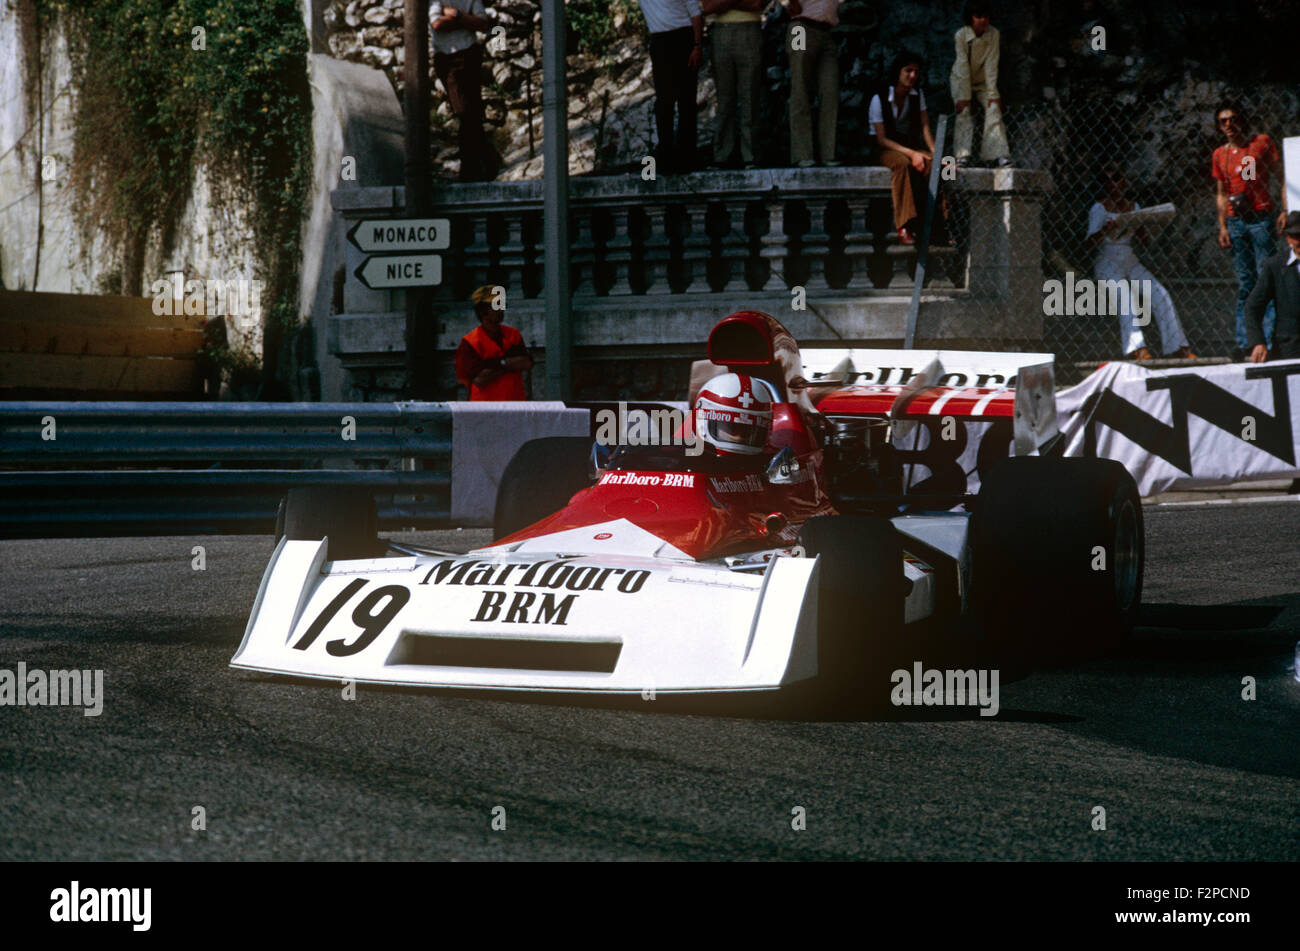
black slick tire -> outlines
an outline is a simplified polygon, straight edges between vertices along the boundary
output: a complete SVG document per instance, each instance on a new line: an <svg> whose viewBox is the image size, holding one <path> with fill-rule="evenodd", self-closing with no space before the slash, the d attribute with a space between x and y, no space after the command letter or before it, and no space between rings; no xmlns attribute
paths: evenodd
<svg viewBox="0 0 1300 951"><path fill-rule="evenodd" d="M1119 645L1133 629L1140 607L1144 561L1143 512L1135 481L1122 464L1112 460L1021 456L1001 461L983 481L972 518L972 590L985 638L996 652L1026 661L1055 661L1094 654Z"/></svg>
<svg viewBox="0 0 1300 951"><path fill-rule="evenodd" d="M816 692L816 707L834 716L851 716L887 707L892 685L891 672L901 660L905 593L901 537L887 518L865 515L814 516L801 528L800 541L808 557L820 556L818 591L818 674L811 688Z"/></svg>
<svg viewBox="0 0 1300 951"><path fill-rule="evenodd" d="M499 539L525 528L563 508L575 493L591 485L591 440L585 437L548 437L528 441L518 450L504 471L498 489L494 513L494 538Z"/></svg>

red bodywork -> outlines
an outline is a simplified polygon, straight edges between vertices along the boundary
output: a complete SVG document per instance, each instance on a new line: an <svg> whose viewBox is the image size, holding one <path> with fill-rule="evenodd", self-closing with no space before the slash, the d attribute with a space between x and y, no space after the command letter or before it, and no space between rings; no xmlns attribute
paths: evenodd
<svg viewBox="0 0 1300 951"><path fill-rule="evenodd" d="M1015 418L1015 391L1007 388L969 387L930 387L920 392L902 408L894 405L905 387L888 385L851 385L828 394L816 404L818 411L826 415L872 415L884 417L892 413L907 418L950 415L976 421Z"/></svg>
<svg viewBox="0 0 1300 951"><path fill-rule="evenodd" d="M686 457L682 468L674 471L605 470L595 486L577 493L564 509L496 543L505 544L623 518L660 538L697 560L763 549L787 547L797 542L798 526L813 515L834 513L826 489L822 454L803 410L791 403L774 403L773 426L765 452L754 458L757 469L743 472L707 472L706 456ZM771 485L763 475L766 462L785 446L791 448L799 464L798 481L787 485ZM772 515L779 515L780 529L769 521Z"/></svg>
<svg viewBox="0 0 1300 951"><path fill-rule="evenodd" d="M577 493L563 510L496 543L505 544L624 518L698 560L795 544L799 525L814 515L834 513L828 493L822 452L812 420L817 416L958 416L972 420L1011 419L1015 413L1015 390L1005 388L932 386L914 392L905 406L896 403L907 387L882 385L849 385L827 393L813 406L814 385L803 379L799 346L777 319L757 311L740 311L721 320L709 335L708 354L714 370L747 374L767 380L785 402L774 403L773 426L765 452L755 458L756 470L743 473L711 472L705 458L685 459L675 471L608 470L595 486ZM785 446L791 448L800 464L797 483L773 485L764 478L763 465Z"/></svg>

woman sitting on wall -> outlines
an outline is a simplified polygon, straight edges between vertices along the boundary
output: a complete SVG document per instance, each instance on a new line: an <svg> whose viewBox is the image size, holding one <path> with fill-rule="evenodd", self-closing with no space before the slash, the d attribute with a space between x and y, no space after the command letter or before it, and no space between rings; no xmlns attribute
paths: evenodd
<svg viewBox="0 0 1300 951"><path fill-rule="evenodd" d="M934 144L924 95L920 88L925 63L919 54L905 51L896 56L890 65L886 81L869 104L869 121L880 149L880 162L890 169L894 220L900 242L911 245L915 241L921 205L927 193L926 184L933 156Z"/></svg>

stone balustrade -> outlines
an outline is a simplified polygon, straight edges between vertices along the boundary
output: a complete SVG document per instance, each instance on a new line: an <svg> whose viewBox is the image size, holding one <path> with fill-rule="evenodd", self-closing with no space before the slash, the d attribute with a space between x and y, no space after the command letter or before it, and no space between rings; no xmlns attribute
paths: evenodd
<svg viewBox="0 0 1300 951"><path fill-rule="evenodd" d="M702 354L704 338L715 320L737 309L754 308L774 313L805 343L831 343L842 340L890 345L901 341L915 263L915 249L898 244L892 225L888 171L882 167L703 172L648 181L632 176L573 179L570 192L570 267L575 346L579 357L679 359ZM918 337L977 347L981 338L1041 339L1039 207L1051 182L1044 173L1024 170L961 170L950 187L970 226L953 248L933 249ZM474 325L467 297L476 286L495 283L506 288L509 319L536 348L544 341L542 191L540 181L438 186L434 191L435 216L451 220L451 247L443 253L443 284L435 290L440 349L448 355L447 387L453 388L449 359L461 335ZM366 255L348 245L342 313L329 317L329 348L353 373L361 393L337 393L339 398L381 394L394 376L375 371L401 366L404 291L371 291L353 276ZM402 187L335 190L332 201L345 229L359 218L402 217ZM798 310L795 288L801 288L808 307Z"/></svg>

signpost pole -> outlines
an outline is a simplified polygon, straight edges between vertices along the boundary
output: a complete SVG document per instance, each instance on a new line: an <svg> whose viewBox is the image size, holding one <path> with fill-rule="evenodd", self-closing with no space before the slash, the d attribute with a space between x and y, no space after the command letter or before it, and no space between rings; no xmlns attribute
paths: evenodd
<svg viewBox="0 0 1300 951"><path fill-rule="evenodd" d="M421 2L405 4L404 27L405 62L404 67L405 159L405 217L410 218L426 217L431 211L432 197L429 126L430 97L429 90L429 33L428 4ZM435 398L437 329L432 314L432 293L426 286L406 289L406 370L405 393L409 399L430 400Z"/></svg>
<svg viewBox="0 0 1300 951"><path fill-rule="evenodd" d="M572 397L571 352L572 345L568 223L568 150L566 88L565 19L562 0L542 0L543 95L545 345L546 399L564 400Z"/></svg>
<svg viewBox="0 0 1300 951"><path fill-rule="evenodd" d="M941 114L938 119L935 141L935 147L929 181L928 200L923 220L923 227L920 244L917 249L918 256L912 294L906 318L904 344L904 350L914 348L922 292L928 260L928 253L932 232L932 227L937 201L943 153L946 147L947 115Z"/></svg>

